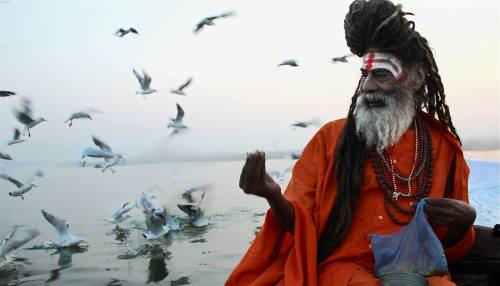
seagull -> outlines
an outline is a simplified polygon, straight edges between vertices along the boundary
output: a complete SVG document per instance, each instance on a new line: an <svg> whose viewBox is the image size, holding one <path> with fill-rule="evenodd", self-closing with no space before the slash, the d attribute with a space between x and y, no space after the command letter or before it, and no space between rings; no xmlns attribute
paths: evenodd
<svg viewBox="0 0 500 286"><path fill-rule="evenodd" d="M135 203L126 202L124 205L117 210L115 212L110 220L107 220L110 222L115 224L119 224L131 216L125 214L137 206L136 205Z"/></svg>
<svg viewBox="0 0 500 286"><path fill-rule="evenodd" d="M147 239L156 239L161 237L167 234L170 230L167 224L167 218L168 214L165 207L161 208L157 207L148 199L144 199L142 202L143 211L146 217L146 225L148 230L143 233L143 237Z"/></svg>
<svg viewBox="0 0 500 286"><path fill-rule="evenodd" d="M79 237L75 237L69 233L69 225L67 221L59 218L49 213L42 209L41 211L44 217L50 224L54 226L58 234L58 241L52 242L54 246L58 247L67 247L76 246L85 240Z"/></svg>
<svg viewBox="0 0 500 286"><path fill-rule="evenodd" d="M30 138L30 132L29 130L40 123L47 120L42 117L35 117L32 111L31 107L31 103L29 100L25 99L23 101L23 105L24 110L23 111L15 110L15 115L19 122L20 122L25 126L23 134L24 134L28 131L28 135Z"/></svg>
<svg viewBox="0 0 500 286"><path fill-rule="evenodd" d="M291 125L294 129L298 127L302 128L306 128L312 125L318 126L320 124L319 119L315 118L308 121L299 121L290 125L290 127Z"/></svg>
<svg viewBox="0 0 500 286"><path fill-rule="evenodd" d="M87 148L82 151L81 154L81 165L85 167L85 158L87 157L100 158L111 159L117 155L117 154L113 153L113 152L110 146L105 143L105 142L93 135L92 137L94 144L99 148L91 147Z"/></svg>
<svg viewBox="0 0 500 286"><path fill-rule="evenodd" d="M8 160L12 160L12 157L8 154L0 151L0 159Z"/></svg>
<svg viewBox="0 0 500 286"><path fill-rule="evenodd" d="M81 111L73 113L70 116L64 123L67 123L69 120L69 122L68 126L72 127L73 120L78 119L88 119L93 120L89 113L91 113L88 111Z"/></svg>
<svg viewBox="0 0 500 286"><path fill-rule="evenodd" d="M170 122L167 125L168 128L172 128L173 130L170 136L172 136L180 132L181 130L189 128L182 122L185 114L185 113L182 107L177 103L176 102L177 110L177 114L176 118L170 118Z"/></svg>
<svg viewBox="0 0 500 286"><path fill-rule="evenodd" d="M336 57L332 58L332 62L335 63L339 62L348 63L347 58L348 57L352 56L354 54L347 54L349 55L345 55L340 57Z"/></svg>
<svg viewBox="0 0 500 286"><path fill-rule="evenodd" d="M207 17L203 18L196 26L193 31L195 34L200 32L202 28L206 25L210 26L214 26L215 24L213 21L219 18L223 18L236 15L234 11L230 11L219 15Z"/></svg>
<svg viewBox="0 0 500 286"><path fill-rule="evenodd" d="M12 91L8 91L0 90L0 97L7 97L11 96L16 95L16 93Z"/></svg>
<svg viewBox="0 0 500 286"><path fill-rule="evenodd" d="M206 194L206 192L212 185L207 185L205 186L197 187L186 190L181 196L181 202L177 204L179 209L187 214L191 220L193 225L199 227L208 225L208 219L204 216L204 212L200 207L203 200ZM199 198L194 198L194 193L198 193L196 192L200 192Z"/></svg>
<svg viewBox="0 0 500 286"><path fill-rule="evenodd" d="M5 237L0 247L0 267L6 264L12 260L12 257L6 255L19 248L39 235L40 231L36 229L18 230L18 226L14 226L10 234Z"/></svg>
<svg viewBox="0 0 500 286"><path fill-rule="evenodd" d="M20 132L18 128L15 128L14 131L13 139L7 142L7 143L9 146L15 144L21 143L25 141L25 139L20 139Z"/></svg>
<svg viewBox="0 0 500 286"><path fill-rule="evenodd" d="M117 172L112 168L111 167L116 165L117 164L122 160L123 156L122 154L114 154L114 156L110 158L105 158L106 164L105 163L102 167L102 171L103 173L108 169L110 169L112 173L113 173Z"/></svg>
<svg viewBox="0 0 500 286"><path fill-rule="evenodd" d="M287 66L297 67L298 65L297 61L294 59L289 59L282 62L283 63L278 64L278 68L280 66L289 65Z"/></svg>
<svg viewBox="0 0 500 286"><path fill-rule="evenodd" d="M122 37L130 33L139 34L137 30L135 28L131 27L132 28L126 29L121 28L115 32L115 35L121 38Z"/></svg>
<svg viewBox="0 0 500 286"><path fill-rule="evenodd" d="M151 78L143 69L142 71L142 75L137 71L133 68L133 72L139 82L141 90L140 91L136 91L136 94L141 94L145 100L146 99L144 95L153 93L157 91L156 89L152 89L150 88Z"/></svg>
<svg viewBox="0 0 500 286"><path fill-rule="evenodd" d="M190 85L192 81L192 77L190 77L180 86L176 89L171 89L171 93L179 95L186 95L183 90L185 88L189 85Z"/></svg>
<svg viewBox="0 0 500 286"><path fill-rule="evenodd" d="M39 178L43 177L43 172L39 170L24 184L20 182L16 179L8 175L4 174L0 174L0 178L7 180L16 185L18 189L17 189L13 191L9 192L9 195L14 197L19 196L24 200L24 194L31 190L32 190L33 187L38 187L35 183L35 181Z"/></svg>

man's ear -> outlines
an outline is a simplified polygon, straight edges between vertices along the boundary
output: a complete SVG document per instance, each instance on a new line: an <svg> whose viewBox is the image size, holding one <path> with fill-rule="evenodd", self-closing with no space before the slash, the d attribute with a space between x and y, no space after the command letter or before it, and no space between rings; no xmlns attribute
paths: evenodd
<svg viewBox="0 0 500 286"><path fill-rule="evenodd" d="M425 71L425 67L423 63L420 63L415 65L408 70L409 74L407 78L407 87L414 91L419 91L423 84L424 84L426 72Z"/></svg>

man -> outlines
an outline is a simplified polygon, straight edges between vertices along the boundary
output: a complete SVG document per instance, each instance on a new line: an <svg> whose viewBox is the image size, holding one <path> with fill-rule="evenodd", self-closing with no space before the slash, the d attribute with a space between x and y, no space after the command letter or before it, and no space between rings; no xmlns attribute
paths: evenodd
<svg viewBox="0 0 500 286"><path fill-rule="evenodd" d="M356 0L351 4L344 22L346 40L351 52L363 58L362 74L350 106L347 118L325 124L306 146L294 168L291 180L283 196L279 187L265 171L265 154L259 151L249 154L240 176L240 187L247 193L265 198L270 206L263 227L252 245L226 282L227 285L380 285L374 274L374 259L368 234L390 234L399 231L413 216L415 203L425 197L429 197L424 212L441 242L449 262L457 260L470 250L475 236L472 226L476 213L468 203L467 182L469 171L463 156L459 137L453 125L436 63L426 40L414 28L414 23L406 19L406 13L388 0ZM430 285L454 285L447 274L426 277Z"/></svg>

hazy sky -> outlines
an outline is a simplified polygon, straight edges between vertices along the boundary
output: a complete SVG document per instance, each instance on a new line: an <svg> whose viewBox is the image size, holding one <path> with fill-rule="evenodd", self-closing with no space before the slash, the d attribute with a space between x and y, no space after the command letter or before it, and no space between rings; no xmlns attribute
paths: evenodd
<svg viewBox="0 0 500 286"><path fill-rule="evenodd" d="M14 90L19 96L0 99L0 149L21 161L76 161L82 149L92 145L91 134L95 134L114 148L130 157L161 151L164 157L176 153L244 152L258 148L268 150L301 149L317 129L293 130L288 126L295 121L320 117L324 122L345 116L359 76L360 60L352 56L349 64L331 64L331 58L349 53L344 39L343 20L351 1L217 1L213 0L113 1L13 1L0 4L0 90ZM427 39L434 51L455 125L463 139L478 138L482 140L498 138L500 98L499 85L499 5L497 1L450 1L413 0L401 1L404 11L413 12L417 30ZM5 144L12 134L13 127L20 126L11 110L20 106L22 96L32 100L35 113L49 120L32 129L32 138L26 143L10 146ZM191 129L179 137L168 138L167 119L176 115L175 102L180 103L186 111L185 122ZM138 84L132 72L133 67L145 69L152 77L152 87L160 91L144 100L135 94ZM71 113L91 107L103 111L92 121L76 121L71 129L63 123ZM196 35L192 31L197 22L204 17L235 10L236 16L216 21L216 26L206 28ZM185 98L168 93L190 76L195 78ZM120 27L135 27L140 34L116 38L113 33ZM298 59L300 66L296 68L275 66L288 58Z"/></svg>

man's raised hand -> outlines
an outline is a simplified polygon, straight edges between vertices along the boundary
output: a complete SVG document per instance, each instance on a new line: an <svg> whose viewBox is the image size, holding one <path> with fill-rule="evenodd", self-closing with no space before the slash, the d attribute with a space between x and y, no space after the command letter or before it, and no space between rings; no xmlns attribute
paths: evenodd
<svg viewBox="0 0 500 286"><path fill-rule="evenodd" d="M281 194L281 189L279 185L273 180L271 176L266 173L265 160L265 153L261 151L256 151L248 154L240 176L239 187L247 194L251 194L265 198L269 200L272 197L278 194Z"/></svg>

